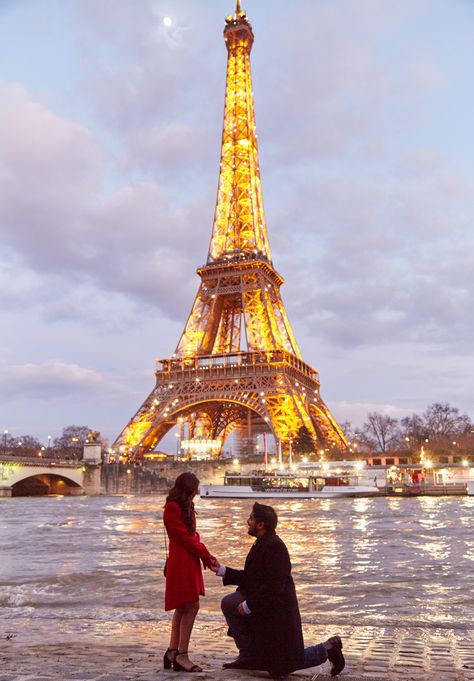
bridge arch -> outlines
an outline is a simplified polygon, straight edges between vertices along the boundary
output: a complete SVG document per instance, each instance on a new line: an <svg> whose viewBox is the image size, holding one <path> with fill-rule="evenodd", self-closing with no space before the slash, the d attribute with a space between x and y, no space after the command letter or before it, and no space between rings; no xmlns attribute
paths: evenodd
<svg viewBox="0 0 474 681"><path fill-rule="evenodd" d="M29 475L22 478L13 484L11 490L11 496L36 496L59 495L79 495L84 493L83 488L75 481L65 476L51 473L42 473L34 475Z"/></svg>

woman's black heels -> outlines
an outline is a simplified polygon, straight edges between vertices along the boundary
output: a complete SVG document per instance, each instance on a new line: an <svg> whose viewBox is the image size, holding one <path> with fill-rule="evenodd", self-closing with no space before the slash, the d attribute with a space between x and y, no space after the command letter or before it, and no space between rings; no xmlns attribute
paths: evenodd
<svg viewBox="0 0 474 681"><path fill-rule="evenodd" d="M179 651L175 656L173 662L173 667L174 671L180 671L189 673L194 672L203 672L202 668L197 665L193 665L192 667L188 668L185 667L178 662L177 661L177 657L181 655L186 655L188 651Z"/></svg>
<svg viewBox="0 0 474 681"><path fill-rule="evenodd" d="M163 665L164 669L171 669L171 668L178 653L178 649L172 649L168 648L163 657ZM171 659L169 656L170 652L172 655Z"/></svg>

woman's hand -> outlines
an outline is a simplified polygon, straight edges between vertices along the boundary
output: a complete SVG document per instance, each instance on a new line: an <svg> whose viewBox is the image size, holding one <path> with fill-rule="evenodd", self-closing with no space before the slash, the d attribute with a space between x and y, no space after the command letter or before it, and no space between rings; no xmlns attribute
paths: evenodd
<svg viewBox="0 0 474 681"><path fill-rule="evenodd" d="M219 561L213 556L212 555L211 560L209 565L209 569L214 572L217 573L218 569L219 569L220 565Z"/></svg>
<svg viewBox="0 0 474 681"><path fill-rule="evenodd" d="M217 566L219 566L219 564L217 560L214 556L211 555L204 558L202 558L202 563L203 561L204 568L208 568L215 572L217 571L218 567L214 569L214 566L217 562Z"/></svg>

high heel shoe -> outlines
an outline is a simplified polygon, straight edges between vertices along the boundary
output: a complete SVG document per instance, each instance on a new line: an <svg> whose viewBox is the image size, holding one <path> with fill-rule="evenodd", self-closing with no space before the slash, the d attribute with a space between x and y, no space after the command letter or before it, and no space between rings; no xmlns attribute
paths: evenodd
<svg viewBox="0 0 474 681"><path fill-rule="evenodd" d="M185 667L177 661L177 657L182 655L186 655L189 651L179 651L176 655L173 661L173 667L174 671L181 671L189 673L196 672L203 672L202 668L197 665L193 665L192 667L188 668Z"/></svg>
<svg viewBox="0 0 474 681"><path fill-rule="evenodd" d="M168 648L165 653L163 657L163 668L166 669L171 669L174 661L178 653L178 649L172 649ZM171 659L168 655L170 653L174 653L174 654Z"/></svg>

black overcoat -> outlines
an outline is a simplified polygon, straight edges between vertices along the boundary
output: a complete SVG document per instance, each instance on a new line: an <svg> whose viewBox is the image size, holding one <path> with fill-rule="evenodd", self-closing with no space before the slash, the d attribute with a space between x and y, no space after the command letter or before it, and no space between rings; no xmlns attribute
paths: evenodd
<svg viewBox="0 0 474 681"><path fill-rule="evenodd" d="M244 597L252 614L248 616L252 643L252 659L261 668L270 672L272 676L284 675L302 667L304 647L300 614L293 579L291 575L291 565L288 551L283 541L273 532L266 532L254 545L247 556L243 570L227 568L223 579L224 585L236 585Z"/></svg>

